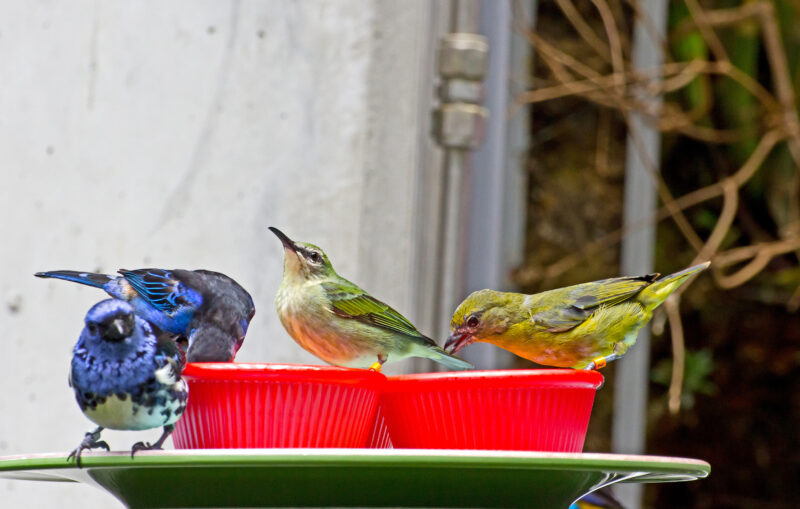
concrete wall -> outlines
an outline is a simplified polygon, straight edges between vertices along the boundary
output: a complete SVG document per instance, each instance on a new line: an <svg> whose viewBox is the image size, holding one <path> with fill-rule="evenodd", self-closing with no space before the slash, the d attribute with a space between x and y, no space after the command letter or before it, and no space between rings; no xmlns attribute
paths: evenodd
<svg viewBox="0 0 800 509"><path fill-rule="evenodd" d="M431 58L430 17L436 6L427 2L305 1L249 1L109 2L97 0L65 3L42 1L0 3L0 305L0 449L0 455L71 450L92 425L80 412L66 383L70 354L88 308L104 296L98 291L59 281L42 281L31 276L35 271L66 268L112 272L121 267L209 268L232 276L253 293L258 310L238 361L318 362L292 342L274 315L273 298L280 280L282 249L265 227L276 225L293 237L323 246L338 270L415 319L413 268L420 266L412 240L428 222L416 214L426 159L430 154L426 128ZM116 503L107 494L85 486L0 481L0 507L113 507ZM113 449L127 449L134 441L156 439L158 430L142 433L105 433Z"/></svg>

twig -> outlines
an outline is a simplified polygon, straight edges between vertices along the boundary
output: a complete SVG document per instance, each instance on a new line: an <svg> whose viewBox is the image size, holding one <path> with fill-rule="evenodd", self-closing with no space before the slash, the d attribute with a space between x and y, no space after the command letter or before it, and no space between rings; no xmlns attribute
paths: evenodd
<svg viewBox="0 0 800 509"><path fill-rule="evenodd" d="M685 342L679 306L680 304L680 297L674 293L668 297L664 304L664 308L666 312L670 329L671 342L673 355L673 359L671 379L668 394L668 407L671 414L675 415L680 411L682 390L685 370Z"/></svg>
<svg viewBox="0 0 800 509"><path fill-rule="evenodd" d="M625 13L622 7L622 0L611 0L609 4L613 13L614 17L620 25L619 33L624 53L629 54L631 53L630 41L627 34L630 33Z"/></svg>
<svg viewBox="0 0 800 509"><path fill-rule="evenodd" d="M718 285L723 289L727 289L742 285L760 272L774 257L800 249L800 238L792 238L770 243L763 243L734 249L720 253L713 258L712 272ZM752 259L744 267L730 275L723 274L722 269L748 259Z"/></svg>
<svg viewBox="0 0 800 509"><path fill-rule="evenodd" d="M729 61L727 53L724 47L709 23L705 12L700 6L697 0L684 0L690 14L696 25L699 29L703 38L718 61L723 62Z"/></svg>
<svg viewBox="0 0 800 509"><path fill-rule="evenodd" d="M658 193L679 229L690 244L698 251L702 246L702 241L692 227L680 209L673 206L674 201L669 190L656 169L655 162L651 160L641 141L636 130L631 128L630 121L625 115L628 131L644 164L656 183ZM532 31L528 31L527 36L537 47L547 55L545 61L559 80L563 82L567 80L568 73L564 67L568 66L575 71L587 78L599 79L599 73L579 62L569 55L565 54L548 43Z"/></svg>
<svg viewBox="0 0 800 509"><path fill-rule="evenodd" d="M734 221L738 205L738 186L731 180L728 179L722 182L724 200L722 211L713 229L706 242L691 264L692 266L708 260L716 253Z"/></svg>
<svg viewBox="0 0 800 509"><path fill-rule="evenodd" d="M785 128L789 134L788 145L796 167L800 167L800 126L787 58L780 37L780 32L775 16L775 11L772 3L759 2L765 49L769 61L777 96L783 109ZM797 175L794 182L797 184Z"/></svg>
<svg viewBox="0 0 800 509"><path fill-rule="evenodd" d="M607 62L611 63L611 53L608 44L595 34L593 30L579 12L571 0L556 0L556 3L567 19L575 29L579 36Z"/></svg>
<svg viewBox="0 0 800 509"><path fill-rule="evenodd" d="M578 264L582 260L618 243L625 235L651 224L667 218L670 214L666 207L661 207L654 217L645 218L624 228L617 229L587 244L581 251L563 257L556 262L546 267L539 277L545 281L555 279ZM739 188L746 183L758 169L774 147L782 138L782 134L774 130L767 133L762 139L748 160L737 173L728 178ZM724 194L724 185L720 182L713 184L684 195L674 200L673 206L683 210ZM525 271L521 269L518 273L519 280L523 283L529 284L537 279L531 276L525 277ZM720 259L718 254L714 259L714 266L720 265ZM748 259L754 255L748 255L742 259Z"/></svg>
<svg viewBox="0 0 800 509"><path fill-rule="evenodd" d="M776 130L773 130L766 133L761 139L758 145L745 163L735 174L727 178L733 182L738 188L744 185L755 173L778 142L784 138L784 135ZM707 200L720 196L724 193L724 189L722 181L696 190L679 197L675 201L675 206L683 210ZM666 215L666 211L662 209L657 216L658 220L662 219Z"/></svg>
<svg viewBox="0 0 800 509"><path fill-rule="evenodd" d="M699 74L708 74L723 75L735 81L749 92L767 109L769 114L775 114L781 111L782 106L770 93L748 75L729 63L723 63L694 60L692 62L668 63L656 69L628 71L623 74L625 81L628 85L650 81L654 82L658 76L662 84L661 90L650 88L651 92L657 93L667 91L663 89L666 77L684 74L685 78L689 78L688 82ZM551 87L541 88L523 93L516 97L518 101L532 103L555 99L574 94L584 94L610 89L615 81L621 78L615 73L581 80L568 81ZM542 38L537 38L541 42L545 42Z"/></svg>
<svg viewBox="0 0 800 509"><path fill-rule="evenodd" d="M612 65L615 75L621 75L625 71L624 57L620 40L619 33L613 14L605 0L592 0L601 17L609 44ZM624 80L617 80L614 84L614 92L621 96L625 95L625 85Z"/></svg>
<svg viewBox="0 0 800 509"><path fill-rule="evenodd" d="M630 136L641 159L644 164L644 166L653 178L657 186L657 191L659 196L664 204L664 207L672 218L685 238L697 252L702 248L703 243L700 238L683 213L681 208L677 207L674 198L658 172L655 162L651 159L645 148L641 139L635 129L633 129L629 119L626 116L626 122Z"/></svg>
<svg viewBox="0 0 800 509"><path fill-rule="evenodd" d="M672 35L684 33L693 26L698 28L717 61L668 62L657 68L644 71L626 68L623 40L608 0L592 0L600 15L609 44L602 41L570 0L557 0L559 7L582 38L612 66L614 72L603 74L556 47L527 27L515 26L524 33L555 78L555 84L520 94L517 103L533 103L571 96L582 97L601 106L619 111L626 121L631 139L656 183L663 205L655 216L610 233L590 243L580 252L567 256L548 266L541 273L527 276L548 279L558 276L588 256L619 242L623 236L652 222L671 217L689 243L697 252L694 263L714 258L713 274L720 287L729 288L744 283L764 268L774 257L800 248L800 241L790 229L782 241L760 244L718 252L737 215L739 190L753 177L778 142L786 140L796 165L800 168L800 124L786 58L772 4L762 0L747 3L733 9L703 10L698 0L686 0L691 18ZM765 131L747 161L732 175L718 182L674 199L654 165L642 149L638 134L631 127L628 116L635 111L663 132L674 132L711 143L734 143ZM671 102L659 107L659 101L649 100L686 87L702 74L724 76L737 83L754 97L763 109L759 125L727 130L697 124L696 114L683 111ZM764 45L775 89L774 96L752 77L733 65L713 27L734 24L751 18L757 18L763 28ZM709 237L703 243L683 213L685 209L716 197L724 197L720 215ZM596 163L599 170L607 167L608 132L597 133ZM624 0L631 6L655 39L666 49L666 44L636 0ZM726 266L747 261L744 267L730 275L723 272ZM601 120L610 118L604 109L597 123L603 132L609 129ZM788 303L800 307L800 288ZM797 172L793 186L800 187L800 172ZM791 206L800 209L796 192Z"/></svg>
<svg viewBox="0 0 800 509"><path fill-rule="evenodd" d="M760 15L761 9L760 2L747 2L737 7L731 8L721 8L705 11L704 16L707 23L712 26L721 27L738 23L752 17ZM696 26L693 20L688 19L674 30L672 36L678 38L682 37Z"/></svg>

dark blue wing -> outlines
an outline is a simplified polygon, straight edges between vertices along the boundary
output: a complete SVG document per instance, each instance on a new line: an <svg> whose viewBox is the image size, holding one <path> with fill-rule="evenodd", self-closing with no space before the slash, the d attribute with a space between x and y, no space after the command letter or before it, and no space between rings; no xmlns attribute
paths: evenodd
<svg viewBox="0 0 800 509"><path fill-rule="evenodd" d="M160 363L168 363L172 365L175 375L179 378L186 364L186 357L184 352L178 342L184 338L174 334L163 332L157 333L156 354L156 360Z"/></svg>
<svg viewBox="0 0 800 509"><path fill-rule="evenodd" d="M141 297L151 305L164 312L170 313L176 310L184 301L182 294L182 285L174 276L171 271L160 269L146 269L128 270L122 269L118 271Z"/></svg>

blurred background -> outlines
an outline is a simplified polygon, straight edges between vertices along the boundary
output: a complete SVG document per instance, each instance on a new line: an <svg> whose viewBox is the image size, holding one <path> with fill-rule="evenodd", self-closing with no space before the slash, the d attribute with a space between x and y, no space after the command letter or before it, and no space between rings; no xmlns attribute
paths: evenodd
<svg viewBox="0 0 800 509"><path fill-rule="evenodd" d="M412 319L422 331L442 341L453 308L469 291L486 287L532 292L623 274L668 273L698 261L712 260L712 268L662 308L629 355L605 368L606 384L598 393L585 450L696 457L713 464L708 480L618 491L629 507L795 507L800 490L800 185L800 127L796 97L800 87L800 4L795 0L680 0L370 1L362 0L117 2L0 2L0 172L0 264L0 359L0 455L72 450L92 425L81 414L66 383L71 352L87 308L104 297L97 290L32 277L38 270L67 269L113 272L122 267L204 268L227 273L253 294L257 312L237 361L318 363L288 337L274 314L273 299L281 277L283 249L265 227L278 226L291 237L323 246L337 270ZM0 481L2 507L114 507L118 503L105 493L86 486ZM533 367L493 347L473 344L463 354L481 368ZM104 434L115 450L158 437L153 432ZM424 361L390 365L389 373L436 369Z"/></svg>

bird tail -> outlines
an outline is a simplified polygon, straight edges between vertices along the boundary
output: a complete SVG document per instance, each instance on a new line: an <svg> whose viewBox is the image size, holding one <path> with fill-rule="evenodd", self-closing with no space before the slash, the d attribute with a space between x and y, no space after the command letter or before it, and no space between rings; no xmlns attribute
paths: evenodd
<svg viewBox="0 0 800 509"><path fill-rule="evenodd" d="M665 301L672 293L692 276L706 269L710 264L710 262L705 262L666 276L656 281L642 290L638 296L638 300L644 304L645 308L652 310Z"/></svg>
<svg viewBox="0 0 800 509"><path fill-rule="evenodd" d="M98 288L103 288L105 284L114 279L116 277L108 275L95 273L82 272L67 270L55 270L57 271L38 272L34 274L36 277L45 278L51 278L60 279Z"/></svg>
<svg viewBox="0 0 800 509"><path fill-rule="evenodd" d="M445 366L450 369L458 371L474 369L474 366L468 362L446 353L442 349L437 346L426 349L425 357Z"/></svg>

